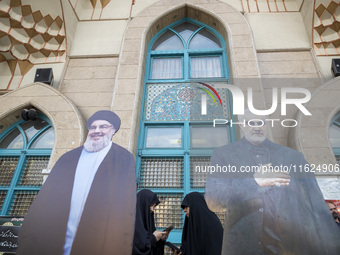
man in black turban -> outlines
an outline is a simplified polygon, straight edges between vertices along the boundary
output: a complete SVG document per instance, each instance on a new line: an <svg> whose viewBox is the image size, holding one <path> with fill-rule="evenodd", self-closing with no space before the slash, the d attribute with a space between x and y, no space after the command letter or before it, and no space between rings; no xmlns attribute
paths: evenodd
<svg viewBox="0 0 340 255"><path fill-rule="evenodd" d="M89 118L87 123L88 135L84 145L62 155L55 165L28 212L19 233L19 240L18 255L62 255L82 255L130 254L132 245L135 215L136 193L135 165L132 154L118 145L111 142L111 138L118 130L120 126L120 119L116 114L110 111L99 111Z"/></svg>

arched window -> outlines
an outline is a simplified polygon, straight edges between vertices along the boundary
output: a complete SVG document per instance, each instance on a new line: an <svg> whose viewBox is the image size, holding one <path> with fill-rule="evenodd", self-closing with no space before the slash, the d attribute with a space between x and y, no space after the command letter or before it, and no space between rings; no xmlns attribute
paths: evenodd
<svg viewBox="0 0 340 255"><path fill-rule="evenodd" d="M227 125L213 126L213 119L231 119L230 95L226 88L217 88L221 84L226 85L229 80L226 45L221 35L211 28L203 24L190 19L184 19L169 26L162 30L151 39L148 48L143 99L138 147L137 168L138 189L149 188L157 194L162 203L156 207L156 227L160 230L172 225L176 228L171 233L171 242L180 243L181 233L184 217L180 204L185 195L193 191L204 192L206 177L211 154L214 148L227 144L236 138L234 129ZM205 101L207 107L203 107Z"/></svg>
<svg viewBox="0 0 340 255"><path fill-rule="evenodd" d="M330 138L330 142L333 149L334 154L338 163L340 164L340 111L333 119L330 126L329 132Z"/></svg>
<svg viewBox="0 0 340 255"><path fill-rule="evenodd" d="M47 167L54 142L54 130L49 121L46 117L39 115L38 119L34 121L31 120L27 121L22 120L11 126L0 135L0 202L1 216L9 215L10 216L25 216L30 206L41 187L43 181L42 170Z"/></svg>

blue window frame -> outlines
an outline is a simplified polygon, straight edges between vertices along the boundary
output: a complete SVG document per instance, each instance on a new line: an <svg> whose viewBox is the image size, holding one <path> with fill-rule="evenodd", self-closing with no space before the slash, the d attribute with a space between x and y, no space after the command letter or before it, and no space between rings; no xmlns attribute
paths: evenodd
<svg viewBox="0 0 340 255"><path fill-rule="evenodd" d="M340 164L340 112L338 113L337 113L333 119L332 119L329 131L330 141L334 154L338 163Z"/></svg>
<svg viewBox="0 0 340 255"><path fill-rule="evenodd" d="M231 96L228 90L218 88L217 84L225 84L229 82L229 77L226 46L223 37L207 25L185 18L165 28L153 37L148 45L142 111L140 123L137 164L137 181L139 190L145 188L150 189L157 194L161 202L155 209L156 228L163 229L173 224L175 228L171 233L169 239L173 243L181 243L181 232L184 220L184 214L180 206L185 195L194 191L204 192L206 177L206 173L196 171L209 165L210 157L213 149L236 140L235 130L229 126L213 127L213 119L231 119ZM205 97L207 107L207 115L202 114L202 103Z"/></svg>
<svg viewBox="0 0 340 255"><path fill-rule="evenodd" d="M47 166L54 143L54 130L48 118L39 114L37 120L33 121L31 120L27 121L21 120L16 123L4 131L0 136L0 215L4 216L8 215L13 216L25 216L31 204L36 196L42 185L43 180L42 171Z"/></svg>

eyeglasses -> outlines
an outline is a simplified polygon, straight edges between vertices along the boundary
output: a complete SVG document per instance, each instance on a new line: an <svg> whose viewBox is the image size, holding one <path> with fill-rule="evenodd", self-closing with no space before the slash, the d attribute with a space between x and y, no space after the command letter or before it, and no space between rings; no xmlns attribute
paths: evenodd
<svg viewBox="0 0 340 255"><path fill-rule="evenodd" d="M91 131L95 131L97 128L101 131L105 130L113 126L111 125L103 124L105 125L94 126L90 126L89 129Z"/></svg>

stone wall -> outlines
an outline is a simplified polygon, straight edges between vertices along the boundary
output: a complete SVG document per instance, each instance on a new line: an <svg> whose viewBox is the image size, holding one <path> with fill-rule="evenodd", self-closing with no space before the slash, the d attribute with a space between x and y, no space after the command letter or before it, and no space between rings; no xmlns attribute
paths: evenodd
<svg viewBox="0 0 340 255"><path fill-rule="evenodd" d="M40 112L49 118L54 128L55 136L54 145L48 168L52 167L59 157L68 151L82 145L86 136L85 123L81 114L73 103L66 97L57 90L50 86L40 83L35 83L16 90L0 97L0 124L4 123L4 130L11 125L20 120L20 113L22 109L33 107L39 112Z"/></svg>
<svg viewBox="0 0 340 255"><path fill-rule="evenodd" d="M95 112L99 110L110 110L117 69L118 59L117 57L109 57L105 58L71 58L69 61L66 73L61 86L60 87L60 92L70 99L78 108L86 120Z"/></svg>
<svg viewBox="0 0 340 255"><path fill-rule="evenodd" d="M272 106L272 94L273 88L279 88L279 94L282 87L290 87L303 88L307 89L312 93L322 82L319 77L319 73L312 55L310 51L293 51L291 52L288 51L284 52L262 52L258 53L258 58L265 98L267 110ZM284 127L281 125L276 125L272 128L273 140L278 143L284 145L288 145L288 133L291 128ZM287 115L283 118L286 119L295 119L298 108L294 106L287 106ZM277 119L283 119L280 112L281 107L280 98L279 96L279 104L276 112L269 117ZM294 94L290 94L288 98L298 98L302 95Z"/></svg>

